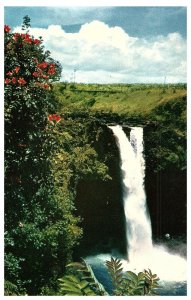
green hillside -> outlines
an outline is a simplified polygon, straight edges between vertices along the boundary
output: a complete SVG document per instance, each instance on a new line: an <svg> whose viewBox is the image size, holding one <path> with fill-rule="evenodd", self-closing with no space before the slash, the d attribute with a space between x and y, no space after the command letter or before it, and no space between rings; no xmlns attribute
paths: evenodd
<svg viewBox="0 0 191 300"><path fill-rule="evenodd" d="M64 109L68 108L72 110L77 109L90 108L94 112L98 111L116 113L120 115L128 113L132 114L136 113L149 114L153 109L162 104L182 98L186 97L186 84L170 84L166 85L158 84L109 84L105 85L91 84L74 84L58 83L54 85L54 90L56 97L64 108Z"/></svg>

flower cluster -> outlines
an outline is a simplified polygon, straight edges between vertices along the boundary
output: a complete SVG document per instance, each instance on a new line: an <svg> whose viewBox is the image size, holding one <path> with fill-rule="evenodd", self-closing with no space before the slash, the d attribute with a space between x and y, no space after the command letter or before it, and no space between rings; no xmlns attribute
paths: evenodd
<svg viewBox="0 0 191 300"><path fill-rule="evenodd" d="M47 61L44 61L40 63L37 62L37 71L35 71L33 72L33 76L37 78L37 77L47 79L49 79L49 76L47 75L54 75L56 73L55 64L46 62Z"/></svg>
<svg viewBox="0 0 191 300"><path fill-rule="evenodd" d="M20 66L16 66L13 70L6 73L7 76L11 76L15 74L18 74L20 70Z"/></svg>
<svg viewBox="0 0 191 300"><path fill-rule="evenodd" d="M24 86L30 83L30 86L37 87L48 90L50 90L50 83L57 75L58 71L55 64L41 59L31 57L31 61L29 66L27 72L23 71L27 68L21 62L20 65L14 67L6 72L5 79L4 81L5 85L15 85ZM12 29L7 25L5 25L4 28L5 35L7 35L8 39L6 39L6 48L10 54L11 53L16 51L24 51L23 53L30 51L30 46L33 53L34 51L35 47L42 43L41 39L36 39L28 33L13 33L9 34ZM40 50L41 52L41 48L35 48Z"/></svg>
<svg viewBox="0 0 191 300"><path fill-rule="evenodd" d="M25 85L27 83L23 77L19 77L18 80L16 77L12 77L12 79L8 78L5 78L5 84L8 85L11 83L13 84L17 84L17 83L21 86Z"/></svg>
<svg viewBox="0 0 191 300"><path fill-rule="evenodd" d="M8 85L12 83L13 84L17 84L17 83L22 86L23 85L25 85L27 83L25 79L22 77L20 77L18 78L14 76L18 74L20 70L20 66L16 66L12 71L8 71L6 74L8 77L5 78L5 84Z"/></svg>
<svg viewBox="0 0 191 300"><path fill-rule="evenodd" d="M32 76L38 79L48 80L50 76L55 74L56 73L55 64L46 62L47 61L44 61L40 63L37 63L37 71L32 72ZM20 78L14 77L19 73L20 69L20 66L16 66L12 71L8 71L6 74L7 77L5 79L5 84L8 85L12 83L12 84L16 84L17 83L20 85L24 85L27 83L25 79L22 77L18 77ZM41 82L35 82L35 85L48 90L50 89L50 85L46 82L47 83Z"/></svg>
<svg viewBox="0 0 191 300"><path fill-rule="evenodd" d="M48 61L38 62L36 59L35 61L36 65L36 69L32 74L34 78L38 80L39 81L35 82L35 85L48 90L50 89L50 85L48 84L48 80L49 80L52 74L53 76L56 72L56 68L55 64L47 62ZM46 83L42 82L40 82L44 80L47 81Z"/></svg>
<svg viewBox="0 0 191 300"><path fill-rule="evenodd" d="M20 41L21 41L25 44L31 44L38 45L42 42L38 39L34 39L33 37L26 33L27 34L21 33L22 34L18 33L14 33L13 35L13 39L15 42Z"/></svg>
<svg viewBox="0 0 191 300"><path fill-rule="evenodd" d="M20 66L16 67L11 71L9 71L6 73L5 84L8 85L12 83L13 84L19 83L17 84L21 85L25 85L27 83L25 79L22 77L18 77L20 78L15 77L19 72L20 70ZM47 63L49 66L47 73L48 75L46 75L44 73L40 68L38 71L34 71L32 74L33 77L40 79L46 80L50 79L49 78L50 73L51 75L55 73L55 65L53 64L49 64ZM48 90L50 89L50 85L46 82L37 82L39 81L35 82L35 86L37 86ZM42 65L44 63L43 61Z"/></svg>
<svg viewBox="0 0 191 300"><path fill-rule="evenodd" d="M27 82L23 79L25 78L20 77L18 80L19 85L25 85Z"/></svg>
<svg viewBox="0 0 191 300"><path fill-rule="evenodd" d="M48 62L44 61L42 62L37 64L37 67L42 70L47 68L48 64Z"/></svg>
<svg viewBox="0 0 191 300"><path fill-rule="evenodd" d="M61 121L61 117L60 116L55 114L52 114L48 116L48 120L51 122L54 122L54 120L56 124L57 123Z"/></svg>

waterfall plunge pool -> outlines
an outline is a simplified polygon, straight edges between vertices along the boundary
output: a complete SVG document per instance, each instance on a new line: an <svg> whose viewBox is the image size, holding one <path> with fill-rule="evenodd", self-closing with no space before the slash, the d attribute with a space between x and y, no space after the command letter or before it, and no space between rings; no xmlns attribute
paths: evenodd
<svg viewBox="0 0 191 300"><path fill-rule="evenodd" d="M158 267L164 272L165 269L166 274L165 276L166 280L163 280L159 274L161 271L157 272L157 269L151 267L151 271L157 274L160 278L159 284L160 288L155 290L159 296L187 296L187 289L186 274L185 265L186 261L183 258L173 254L173 258L169 265L166 260L163 264L163 271L161 266L161 257L155 262L157 267L157 261L158 263ZM85 259L87 263L91 266L97 279L101 282L109 294L112 295L112 283L105 264L107 260L111 260L111 256L115 257L115 255L107 253L108 254L100 254L87 256ZM120 254L116 253L116 257L121 259L123 265L124 271L130 270L136 273L145 270L140 268L140 264L137 271L137 265L133 266L133 263L129 264L124 257L120 257ZM162 255L168 259L170 254L165 251ZM175 263L175 259L179 258L179 263L173 266L172 267L171 263ZM161 251L164 252L160 246L158 254L161 255ZM181 266L181 270L177 269Z"/></svg>

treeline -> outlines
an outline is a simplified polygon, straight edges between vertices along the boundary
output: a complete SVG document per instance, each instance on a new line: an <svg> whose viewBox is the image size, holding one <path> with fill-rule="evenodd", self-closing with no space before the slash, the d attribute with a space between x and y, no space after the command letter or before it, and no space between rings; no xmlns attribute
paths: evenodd
<svg viewBox="0 0 191 300"><path fill-rule="evenodd" d="M185 83L157 83L123 83L115 84L117 83L109 84L97 84L93 83L89 84L84 83L80 83L70 82L72 83L66 82L60 82L58 85L62 90L67 89L75 90L80 91L96 91L100 92L102 91L107 92L107 91L111 92L122 91L124 92L130 89L133 90L143 90L157 88L166 89L170 88L185 89L187 88L187 84Z"/></svg>

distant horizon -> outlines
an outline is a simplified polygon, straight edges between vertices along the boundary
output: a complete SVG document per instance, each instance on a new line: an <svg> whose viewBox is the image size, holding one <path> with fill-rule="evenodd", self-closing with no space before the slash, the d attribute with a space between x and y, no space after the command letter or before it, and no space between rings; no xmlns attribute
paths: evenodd
<svg viewBox="0 0 191 300"><path fill-rule="evenodd" d="M48 6L44 7L18 6L5 7L5 23L11 26L13 32L20 32L24 15L28 15L31 19L31 26L30 33L36 37L42 36L44 42L45 48L50 51L53 58L61 63L63 69L61 80L71 82L75 76L75 82L84 83L110 84L113 83L142 83L163 84L165 76L171 84L187 82L187 30L186 26L187 18L187 10L185 6L141 7L137 6L127 7L119 7L115 6L107 7L58 7Z"/></svg>
<svg viewBox="0 0 191 300"><path fill-rule="evenodd" d="M130 82L132 83L126 82L120 82L104 83L91 82L87 83L83 82L79 82L67 81L61 80L58 82L54 82L57 84L59 83L72 84L76 85L74 84L81 85L79 84L90 85L121 85L152 85L187 85L187 82L178 82L174 83L170 82L163 83L158 82L152 83L154 82L145 82L147 83L141 82Z"/></svg>

